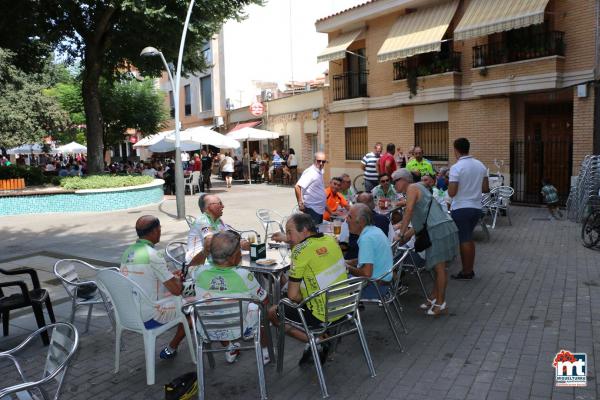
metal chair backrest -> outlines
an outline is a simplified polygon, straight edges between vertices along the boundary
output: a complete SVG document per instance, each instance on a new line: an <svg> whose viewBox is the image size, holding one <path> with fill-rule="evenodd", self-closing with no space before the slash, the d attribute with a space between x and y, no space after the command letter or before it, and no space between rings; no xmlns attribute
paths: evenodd
<svg viewBox="0 0 600 400"><path fill-rule="evenodd" d="M194 331L200 333L205 338L212 341L221 340L218 335L224 330L236 329L239 328L240 335L245 331L244 322L244 303L248 304L253 303L257 305L259 312L257 321L260 321L260 317L261 303L253 299L248 298L218 297L216 298L204 299L196 301L192 303L188 303L183 306L184 310L192 309L194 316L192 320ZM200 329L198 329L197 323Z"/></svg>
<svg viewBox="0 0 600 400"><path fill-rule="evenodd" d="M65 375L67 364L78 348L79 337L77 329L71 324L67 323L58 323L45 326L48 328L52 327L52 333L45 364L42 378L55 379L60 385Z"/></svg>
<svg viewBox="0 0 600 400"><path fill-rule="evenodd" d="M354 315L358 307L361 295L361 292L366 283L365 278L352 278L333 284L324 290L325 300L325 321L323 322L329 323L333 322L346 315L350 314Z"/></svg>
<svg viewBox="0 0 600 400"><path fill-rule="evenodd" d="M75 259L63 259L56 262L53 269L55 276L58 278L70 297L77 298L77 290L79 286L87 284L95 284L95 281L91 280L82 280L78 274L77 269L87 269L91 270L95 273L101 269L93 266L87 262Z"/></svg>
<svg viewBox="0 0 600 400"><path fill-rule="evenodd" d="M263 227L265 231L265 236L264 240L267 241L269 234L269 230L270 226L274 224L278 227L281 232L285 232L285 231L281 222L283 218L280 214L274 211L267 209L258 209L256 214Z"/></svg>
<svg viewBox="0 0 600 400"><path fill-rule="evenodd" d="M167 244L165 251L167 258L178 266L183 267L185 263L187 248L187 243L180 241L172 241Z"/></svg>
<svg viewBox="0 0 600 400"><path fill-rule="evenodd" d="M491 193L495 194L499 197L501 198L508 199L514 194L514 190L512 187L508 186L499 186L491 190Z"/></svg>
<svg viewBox="0 0 600 400"><path fill-rule="evenodd" d="M191 228L195 222L196 220L195 216L187 215L186 214L185 219L187 223L189 228Z"/></svg>
<svg viewBox="0 0 600 400"><path fill-rule="evenodd" d="M146 303L155 304L147 296L141 287L121 273L113 270L101 270L97 276L97 281L104 291L109 294L115 311L115 317L120 325L128 329L136 331L141 331L145 329L141 314L141 304Z"/></svg>
<svg viewBox="0 0 600 400"><path fill-rule="evenodd" d="M377 278L376 280L381 280L381 279L390 275L392 276L390 283L390 289L389 294L390 292L393 298L398 292L402 281L401 278L401 274L404 263L406 259L409 255L410 250L406 249L402 255L387 272L382 276Z"/></svg>

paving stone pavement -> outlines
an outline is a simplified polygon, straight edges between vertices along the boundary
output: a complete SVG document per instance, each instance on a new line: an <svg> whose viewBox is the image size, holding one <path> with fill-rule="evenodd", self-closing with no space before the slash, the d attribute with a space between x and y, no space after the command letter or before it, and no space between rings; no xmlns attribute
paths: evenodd
<svg viewBox="0 0 600 400"><path fill-rule="evenodd" d="M488 242L477 241L476 278L470 282L450 281L448 289L449 315L431 319L416 310L422 299L415 277L408 276L409 293L402 298L409 333L400 337L407 351L401 353L397 348L382 311L376 307L368 307L362 314L368 342L377 373L376 378L370 378L357 338L346 336L324 369L331 398L339 399L598 399L595 362L600 356L600 252L584 248L578 241L579 226L570 222L545 219L548 211L536 208L512 207L512 227L502 217ZM114 375L114 335L102 310L97 309L90 332L82 333L80 349L67 378L62 399L164 399L162 385L182 373L195 370L184 343L176 360L164 361L158 360L158 350L171 339L169 332L157 340L157 385L146 386L142 340L137 334L125 333L120 372ZM278 375L273 364L266 367L267 387L271 399L315 399L321 397L314 368L296 366L303 346L288 338L286 345L284 372ZM257 376L253 353L243 353L236 365L229 365L217 354L217 368L206 372L208 398L244 399L258 397ZM253 211L268 197L270 206L284 213L294 204L290 189L261 186L250 190L246 187L221 195L226 207L225 216L249 227L254 223ZM555 388L552 360L560 349L587 353L588 385L584 388ZM109 261L109 246L92 229L88 235L83 230L77 231L78 254ZM0 350L17 344L34 327L33 318L28 314L11 321L11 335L0 340ZM25 353L27 370L33 373L40 364L43 350L40 343L33 343ZM121 234L121 224L130 224L140 214L135 214L121 222L122 215L106 218L112 232L117 232L120 240L133 240L130 232ZM14 381L15 375L6 364L0 364L1 387ZM64 235L61 240L52 240L53 249L36 246L36 250L52 250L64 252L69 235ZM69 304L62 304L55 307L60 320L69 316ZM3 226L2 231L10 235L19 231L19 222L14 218L9 227ZM99 230L106 229L98 218L85 214L80 218L83 222L97 220ZM51 222L43 220L39 228L43 233L53 230ZM78 314L77 325L83 332L85 309ZM182 228L182 223L166 220L163 226ZM164 203L163 208L173 210L173 201ZM456 260L451 266L451 272L460 268ZM262 191L265 197L251 195L256 191ZM424 275L425 284L430 286L431 280Z"/></svg>

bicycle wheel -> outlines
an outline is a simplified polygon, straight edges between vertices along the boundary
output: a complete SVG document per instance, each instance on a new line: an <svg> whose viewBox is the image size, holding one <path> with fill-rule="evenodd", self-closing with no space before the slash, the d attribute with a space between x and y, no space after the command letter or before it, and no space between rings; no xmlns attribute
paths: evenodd
<svg viewBox="0 0 600 400"><path fill-rule="evenodd" d="M365 181L364 176L363 174L356 176L353 181L353 185L356 192L362 192L366 191L365 185Z"/></svg>
<svg viewBox="0 0 600 400"><path fill-rule="evenodd" d="M591 248L597 245L600 241L600 211L594 211L588 216L582 226L581 237L582 237L583 245L588 248Z"/></svg>

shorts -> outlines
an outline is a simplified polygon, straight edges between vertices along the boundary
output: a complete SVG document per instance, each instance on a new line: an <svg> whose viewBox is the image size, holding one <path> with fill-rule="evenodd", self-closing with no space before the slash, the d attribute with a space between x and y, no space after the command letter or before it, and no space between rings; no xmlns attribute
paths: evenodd
<svg viewBox="0 0 600 400"><path fill-rule="evenodd" d="M379 296L378 292L373 283L369 283L362 291L361 296L362 299L379 299ZM390 285L388 284L379 284L379 292L380 292L382 296L386 296L388 293L390 289Z"/></svg>
<svg viewBox="0 0 600 400"><path fill-rule="evenodd" d="M473 232L475 227L479 222L479 221L482 216L482 210L475 208L459 208L461 209L452 210L451 215L458 229L459 239L459 243L463 243L468 242L473 240Z"/></svg>
<svg viewBox="0 0 600 400"><path fill-rule="evenodd" d="M231 177L233 173L231 172L222 172L223 177Z"/></svg>
<svg viewBox="0 0 600 400"><path fill-rule="evenodd" d="M318 328L322 326L323 322L317 318L312 314L311 310L307 308L303 308L303 314L306 322L309 328L312 329ZM299 311L284 304L284 315L286 319L294 322L302 325L302 321L300 317ZM279 309L277 309L277 313L279 317Z"/></svg>
<svg viewBox="0 0 600 400"><path fill-rule="evenodd" d="M323 215L318 213L314 210L312 208L306 207L304 213L310 215L316 225L318 225L322 223L323 221Z"/></svg>

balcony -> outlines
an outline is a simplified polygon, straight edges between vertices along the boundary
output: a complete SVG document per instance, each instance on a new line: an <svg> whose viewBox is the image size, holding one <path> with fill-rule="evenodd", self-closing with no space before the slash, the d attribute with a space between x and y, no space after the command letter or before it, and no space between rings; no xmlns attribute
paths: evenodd
<svg viewBox="0 0 600 400"><path fill-rule="evenodd" d="M473 47L473 68L483 67L551 56L564 56L565 51L564 38L564 32L552 31L531 33L531 31L525 28L513 31L507 40Z"/></svg>
<svg viewBox="0 0 600 400"><path fill-rule="evenodd" d="M367 83L368 71L364 71L360 72L347 72L343 74L334 76L333 79L333 100L336 101L356 98L363 97L367 97Z"/></svg>
<svg viewBox="0 0 600 400"><path fill-rule="evenodd" d="M429 53L423 54L393 63L394 80L399 80L408 79L409 75L414 74L415 77L419 77L450 72L460 72L461 53L453 52L444 54L438 52L434 53Z"/></svg>

